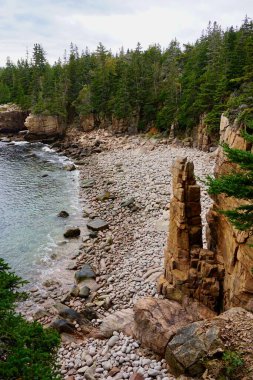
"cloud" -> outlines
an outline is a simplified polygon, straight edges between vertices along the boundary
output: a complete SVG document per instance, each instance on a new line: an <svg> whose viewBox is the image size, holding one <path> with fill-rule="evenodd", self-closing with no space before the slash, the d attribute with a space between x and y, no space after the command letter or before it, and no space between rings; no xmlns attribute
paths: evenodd
<svg viewBox="0 0 253 380"><path fill-rule="evenodd" d="M246 14L253 17L253 0L214 0L210 2L198 0L83 0L46 0L42 1L34 0L0 0L0 65L4 65L7 55L15 61L20 57L24 56L27 48L31 53L34 43L41 43L47 52L47 57L51 63L63 55L64 49L68 49L71 42L75 43L82 50L87 46L93 51L100 41L108 48L115 52L122 46L126 48L134 48L139 40L144 48L153 43L159 43L165 48L173 38L177 38L181 43L194 42L200 35L202 30L206 28L209 20L215 20L225 28L234 25L240 25Z"/></svg>

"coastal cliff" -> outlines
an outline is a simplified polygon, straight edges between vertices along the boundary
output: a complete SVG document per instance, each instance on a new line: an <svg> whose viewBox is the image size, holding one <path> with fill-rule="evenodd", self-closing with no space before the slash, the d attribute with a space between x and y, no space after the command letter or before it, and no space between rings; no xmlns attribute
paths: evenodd
<svg viewBox="0 0 253 380"><path fill-rule="evenodd" d="M21 131L26 129L24 123L28 113L23 111L17 106L13 104L7 104L3 105L0 105L0 133L7 134L15 134Z"/></svg>
<svg viewBox="0 0 253 380"><path fill-rule="evenodd" d="M63 125L57 116L52 116L36 115L30 114L25 121L25 125L28 130L28 133L26 137L27 140L46 140L51 139L58 138L62 136L64 132L64 127Z"/></svg>

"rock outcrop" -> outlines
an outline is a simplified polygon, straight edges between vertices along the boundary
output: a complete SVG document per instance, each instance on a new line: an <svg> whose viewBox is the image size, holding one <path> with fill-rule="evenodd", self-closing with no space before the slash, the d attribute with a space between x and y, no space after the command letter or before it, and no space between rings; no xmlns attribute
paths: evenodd
<svg viewBox="0 0 253 380"><path fill-rule="evenodd" d="M165 269L164 276L160 278L158 286L160 292L168 298L182 303L184 296L193 297L208 307L213 310L217 310L217 303L220 290L218 268L214 252L203 248L202 239L201 209L200 200L200 187L196 183L193 163L187 162L187 158L178 158L174 163L172 171L173 179L173 196L170 206L170 222L167 246L165 250Z"/></svg>
<svg viewBox="0 0 253 380"><path fill-rule="evenodd" d="M22 111L18 106L11 104L8 104L4 105L0 105L0 133L3 133L14 134L26 129L24 123L27 116L27 112Z"/></svg>
<svg viewBox="0 0 253 380"><path fill-rule="evenodd" d="M165 251L165 274L159 279L158 286L159 291L168 298L182 303L185 297L191 297L196 299L217 312L238 306L243 307L253 312L253 251L252 247L253 239L251 232L241 232L235 229L224 215L218 211L232 209L243 203L236 199L223 194L213 197L214 203L207 216L208 225L207 232L208 249L202 249L202 230L200 214L200 187L196 184L193 171L193 164L184 159L177 159L173 167L173 195L170 208L170 223L167 247ZM221 141L226 143L231 147L244 150L252 151L252 144L247 143L242 137L240 132L242 127L235 121L232 126L226 117L222 116L220 125ZM228 173L235 169L235 165L228 161L221 147L217 150L217 159L215 171L216 175Z"/></svg>
<svg viewBox="0 0 253 380"><path fill-rule="evenodd" d="M64 127L57 116L52 116L36 115L30 114L25 121L25 125L29 132L26 137L27 140L48 140L56 138L62 136L64 132Z"/></svg>
<svg viewBox="0 0 253 380"><path fill-rule="evenodd" d="M235 378L252 379L252 369L250 366L252 362L253 352L252 340L253 332L253 315L242 308L232 308L212 320L208 320L196 322L190 324L177 331L177 332L170 340L166 348L165 357L168 364L175 375L185 374L190 376L199 377L205 371L206 379L210 378L213 379L223 378L222 375L228 375L228 367L230 363L223 360L223 353L227 351L231 355L236 355L237 361L240 353L243 365L240 369L239 365L232 368L235 376L235 371L239 369L241 377L234 377ZM232 377L223 377L227 379Z"/></svg>
<svg viewBox="0 0 253 380"><path fill-rule="evenodd" d="M209 317L214 317L215 313L212 312L207 308L197 302L194 303L181 305L177 302L164 299L158 299L150 297L139 299L134 308L134 318L133 333L136 339L140 341L143 346L150 349L158 354L164 355L168 341L183 327L194 321L199 321Z"/></svg>
<svg viewBox="0 0 253 380"><path fill-rule="evenodd" d="M253 243L253 238L251 232L241 232L235 229L224 215L218 212L218 210L225 210L237 207L241 204L237 199L221 194L212 198L216 201L207 216L208 226L209 227L207 232L208 248L214 251L218 264L224 266L223 297L223 308L227 309L234 306L241 306L253 312L253 275L252 271L253 265L253 249L251 246ZM222 114L220 127L221 141L227 143L230 147L249 151L253 151L252 144L247 143L243 138L240 133L242 126L235 120L231 125L228 119ZM221 147L218 150L215 171L215 175L226 174L235 168L235 165L228 161Z"/></svg>
<svg viewBox="0 0 253 380"><path fill-rule="evenodd" d="M213 131L211 135L209 131L208 132L208 127L205 122L205 119L206 115L204 114L200 116L199 123L193 130L193 142L194 140L193 147L194 147L205 152L208 152L217 147L217 142L219 138L217 135L216 137Z"/></svg>
<svg viewBox="0 0 253 380"><path fill-rule="evenodd" d="M134 115L128 118L123 119L119 119L115 117L99 119L92 114L80 117L80 126L81 130L85 132L89 132L97 128L103 129L113 134L136 134L138 129L138 124L139 120L138 116Z"/></svg>

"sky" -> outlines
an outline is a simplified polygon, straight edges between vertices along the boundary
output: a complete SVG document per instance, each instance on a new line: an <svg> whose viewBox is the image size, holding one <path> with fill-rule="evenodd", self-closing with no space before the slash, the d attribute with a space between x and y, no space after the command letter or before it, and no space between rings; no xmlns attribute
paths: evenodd
<svg viewBox="0 0 253 380"><path fill-rule="evenodd" d="M4 65L8 56L14 62L21 57L25 57L27 50L30 56L34 43L40 43L47 53L48 62L52 63L64 54L64 50L69 48L71 42L77 45L80 51L88 47L91 51L95 50L100 41L115 54L122 46L127 49L135 48L138 41L145 50L150 44L159 43L164 49L168 46L170 41L176 38L181 44L188 43L193 43L207 26L209 21L216 21L224 28L231 26L240 26L246 14L253 19L253 0L138 0L6 0L0 0L0 66Z"/></svg>

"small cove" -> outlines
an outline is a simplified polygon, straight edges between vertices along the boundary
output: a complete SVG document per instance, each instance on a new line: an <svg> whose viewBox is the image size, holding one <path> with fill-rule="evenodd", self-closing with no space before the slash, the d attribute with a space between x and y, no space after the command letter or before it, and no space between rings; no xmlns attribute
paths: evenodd
<svg viewBox="0 0 253 380"><path fill-rule="evenodd" d="M30 282L43 273L47 274L54 271L55 259L60 259L69 255L77 246L79 239L67 243L64 242L63 233L67 227L82 224L81 209L79 202L79 175L78 171L67 172L63 166L70 162L67 157L58 155L47 146L39 143L28 144L24 142L8 144L0 143L0 228L1 232L0 257L4 258L15 272ZM66 210L70 215L67 219L56 216L62 210Z"/></svg>

